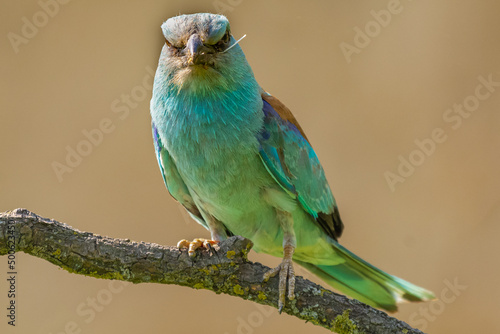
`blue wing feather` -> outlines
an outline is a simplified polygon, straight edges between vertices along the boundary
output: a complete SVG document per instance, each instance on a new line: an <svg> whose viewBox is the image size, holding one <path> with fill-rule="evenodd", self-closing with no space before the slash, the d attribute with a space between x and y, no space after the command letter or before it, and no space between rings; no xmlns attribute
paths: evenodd
<svg viewBox="0 0 500 334"><path fill-rule="evenodd" d="M186 185L182 179L172 158L161 142L161 139L154 124L152 124L153 137L154 141L154 145L158 162L163 179L168 190L172 197L182 204L195 220L208 229L208 227L194 201Z"/></svg>
<svg viewBox="0 0 500 334"><path fill-rule="evenodd" d="M307 212L334 238L340 236L343 226L339 216L337 206L329 186L323 169L315 152L303 134L302 130L288 109L287 114L282 117L278 111L281 105L275 103L276 109L266 101L267 95L263 95L264 126L259 136L261 159L268 171L282 188L294 198L297 198L303 209ZM293 122L289 121L293 117Z"/></svg>

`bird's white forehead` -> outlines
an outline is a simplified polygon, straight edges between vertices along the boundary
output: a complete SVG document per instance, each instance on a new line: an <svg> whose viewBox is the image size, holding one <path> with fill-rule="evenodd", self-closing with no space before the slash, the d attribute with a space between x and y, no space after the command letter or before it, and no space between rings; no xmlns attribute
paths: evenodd
<svg viewBox="0 0 500 334"><path fill-rule="evenodd" d="M162 24L161 28L165 37L171 42L175 44L181 44L186 42L192 34L196 33L199 34L203 41L208 44L213 44L220 40L224 34L229 28L229 23L226 16L207 13L200 13L196 14L182 15L170 18Z"/></svg>

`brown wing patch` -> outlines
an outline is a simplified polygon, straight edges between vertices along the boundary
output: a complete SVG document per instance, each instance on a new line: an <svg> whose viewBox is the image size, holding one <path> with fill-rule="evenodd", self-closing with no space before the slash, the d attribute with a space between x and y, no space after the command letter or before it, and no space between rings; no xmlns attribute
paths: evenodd
<svg viewBox="0 0 500 334"><path fill-rule="evenodd" d="M309 141L303 130L294 116L290 110L279 100L275 97L266 92L263 91L261 94L263 100L269 103L273 108L280 116L283 119L288 121L294 125L299 131L304 138L309 142Z"/></svg>

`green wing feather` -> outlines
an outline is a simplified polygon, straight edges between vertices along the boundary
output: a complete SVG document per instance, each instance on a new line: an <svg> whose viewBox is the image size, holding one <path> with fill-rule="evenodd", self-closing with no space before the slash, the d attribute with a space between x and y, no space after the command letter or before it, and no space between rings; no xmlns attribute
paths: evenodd
<svg viewBox="0 0 500 334"><path fill-rule="evenodd" d="M190 193L190 192L180 175L174 162L167 149L163 146L157 130L154 124L152 124L153 137L156 154L161 173L166 186L172 197L185 207L189 214L199 223L208 229L208 226L204 220Z"/></svg>
<svg viewBox="0 0 500 334"><path fill-rule="evenodd" d="M329 186L323 169L314 151L290 111L275 98L270 99L270 95L263 95L264 126L259 136L260 148L260 157L269 172L280 186L291 196L297 199L306 212L310 214L329 236L336 240L342 233L343 225L339 215L337 206ZM268 100L274 105L271 105Z"/></svg>

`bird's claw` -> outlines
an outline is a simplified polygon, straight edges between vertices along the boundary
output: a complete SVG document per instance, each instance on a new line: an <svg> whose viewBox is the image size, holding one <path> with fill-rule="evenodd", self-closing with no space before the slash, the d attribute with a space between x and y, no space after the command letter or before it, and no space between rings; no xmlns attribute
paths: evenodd
<svg viewBox="0 0 500 334"><path fill-rule="evenodd" d="M220 243L217 241L200 238L197 238L192 241L191 242L185 239L181 240L177 243L177 247L180 249L184 248L188 248L188 253L190 257L194 257L196 249L200 248L204 248L210 251L214 251L212 245Z"/></svg>
<svg viewBox="0 0 500 334"><path fill-rule="evenodd" d="M284 258L282 262L276 267L266 272L263 277L264 281L268 281L270 278L275 276L279 271L279 296L278 307L280 314L285 304L285 299L287 284L288 280L288 299L292 301L295 297L294 291L295 287L295 274L293 264L291 258Z"/></svg>

